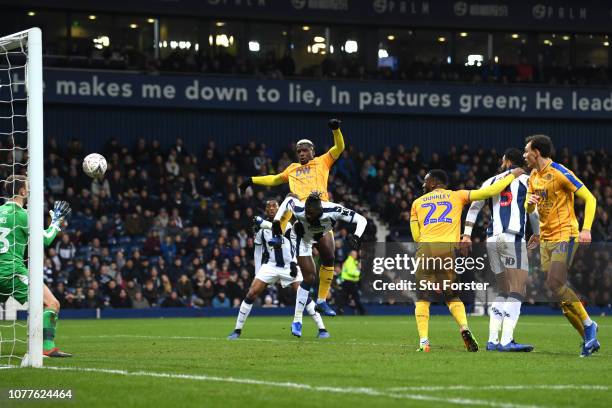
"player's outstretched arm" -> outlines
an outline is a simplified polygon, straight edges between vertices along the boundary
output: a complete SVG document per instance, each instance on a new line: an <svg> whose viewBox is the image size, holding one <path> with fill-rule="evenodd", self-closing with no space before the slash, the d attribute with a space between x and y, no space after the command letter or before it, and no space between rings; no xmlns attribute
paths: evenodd
<svg viewBox="0 0 612 408"><path fill-rule="evenodd" d="M332 131L334 138L334 146L327 152L331 155L334 160L337 160L345 149L345 145L343 135L339 127L342 121L334 118L329 120L328 125Z"/></svg>
<svg viewBox="0 0 612 408"><path fill-rule="evenodd" d="M500 193L516 178L525 173L524 169L518 168L514 168L509 175L487 187L483 187L477 190L470 190L468 193L468 201L475 201L487 199L492 197Z"/></svg>
<svg viewBox="0 0 612 408"><path fill-rule="evenodd" d="M44 246L49 246L53 241L61 229L62 225L70 214L71 213L71 209L69 205L66 201L56 201L54 204L54 208L49 213L51 217L51 221L50 225L43 233L43 240Z"/></svg>
<svg viewBox="0 0 612 408"><path fill-rule="evenodd" d="M595 215L596 209L597 201L593 194L584 185L576 191L575 195L579 197L585 201L585 211L583 224L581 232L579 234L579 242L591 242L591 234L590 232Z"/></svg>
<svg viewBox="0 0 612 408"><path fill-rule="evenodd" d="M254 184L258 185L271 186L276 186L287 182L287 180L283 173L278 174L262 176L257 176L249 177L239 185L240 194L244 194L246 189Z"/></svg>

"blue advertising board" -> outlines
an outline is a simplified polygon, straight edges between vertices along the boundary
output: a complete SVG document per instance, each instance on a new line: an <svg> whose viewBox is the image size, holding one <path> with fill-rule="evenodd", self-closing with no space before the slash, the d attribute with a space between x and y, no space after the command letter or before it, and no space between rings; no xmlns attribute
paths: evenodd
<svg viewBox="0 0 612 408"><path fill-rule="evenodd" d="M536 86L457 85L444 83L422 83L375 81L273 80L251 78L168 75L149 75L103 71L85 71L46 69L44 76L45 89L44 98L46 103L169 108L210 109L287 112L372 113L380 114L456 116L595 119L612 119L612 88L579 88ZM15 85L16 96L23 91L19 85ZM8 86L3 86L0 92L8 92ZM13 78L13 83L23 82L18 78Z"/></svg>

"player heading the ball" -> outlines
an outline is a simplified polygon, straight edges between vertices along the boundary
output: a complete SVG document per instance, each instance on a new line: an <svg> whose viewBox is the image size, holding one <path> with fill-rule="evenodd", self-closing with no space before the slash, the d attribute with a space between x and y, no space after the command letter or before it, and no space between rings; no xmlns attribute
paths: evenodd
<svg viewBox="0 0 612 408"><path fill-rule="evenodd" d="M361 242L361 237L367 225L366 218L352 210L331 202L322 201L321 194L317 191L313 191L304 202L291 195L286 198L281 205L272 223L266 222L262 223L261 228L271 228L275 239L273 244L279 244L282 236L281 219L286 212L291 212L297 220L293 225L291 240L295 242L298 259L302 259L300 266L303 276L303 281L298 289L296 300L295 315L291 333L297 337L301 336L301 317L315 278L315 265L312 256L312 245L323 236L333 233L333 227L339 220L356 224L355 233L349 237L348 241L352 249L359 249Z"/></svg>
<svg viewBox="0 0 612 408"><path fill-rule="evenodd" d="M328 125L334 136L334 146L324 154L320 156L315 156L315 146L309 139L301 139L296 144L296 154L300 163L291 163L281 174L250 177L239 185L239 189L242 195L250 185L276 186L285 183L289 183L289 187L292 194L296 195L299 200L305 200L314 191L319 191L323 201L329 201L328 186L329 170L342 153L345 147L343 135L340 129L341 121L335 118L328 121ZM336 316L335 312L326 302L334 273L335 249L333 234L323 234L317 240L321 263L319 271L319 284L317 304L317 310L329 316ZM304 262L309 262L303 257L298 257L298 263L303 270L306 266ZM289 218L284 218L283 223L287 222Z"/></svg>

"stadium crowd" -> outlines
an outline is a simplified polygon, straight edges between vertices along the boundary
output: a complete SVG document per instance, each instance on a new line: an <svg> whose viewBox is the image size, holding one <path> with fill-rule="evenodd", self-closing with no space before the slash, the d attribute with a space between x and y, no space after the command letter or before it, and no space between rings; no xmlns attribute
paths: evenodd
<svg viewBox="0 0 612 408"><path fill-rule="evenodd" d="M58 199L67 199L73 208L73 215L67 228L47 251L45 259L45 280L65 308L217 307L235 307L239 305L254 276L252 217L263 213L264 203L270 196L281 200L288 191L286 187L258 188L242 197L238 197L236 187L244 176L280 172L295 158L292 145L278 151L254 142L234 146L222 153L212 140L199 152L188 151L179 137L174 145L165 148L157 141L139 140L135 146L124 146L116 139L109 140L102 152L109 162L109 170L104 181L93 180L84 175L80 168L84 154L80 141L74 140L64 149L52 138L46 146L45 179L47 205ZM370 220L363 241L376 242L376 218L389 227L388 241L411 241L409 219L411 201L421 194L422 180L429 168L443 168L450 174L452 188L477 188L479 183L497 171L500 152L461 146L425 158L418 147L388 146L379 155L364 154L349 143L347 149L337 161L330 174L329 189L333 200L359 211ZM612 242L612 228L608 215L612 209L612 163L605 150L591 150L575 156L567 149L559 149L557 160L576 172L598 199L597 215L592 231L594 242ZM612 269L588 269L584 262L579 262L574 284L586 284L590 290L583 293L591 303L606 304L610 302ZM294 304L294 298L290 291L270 286L258 301L264 307ZM341 225L336 230L336 273L340 271L348 252L347 226ZM474 242L482 241L485 235L487 207L474 229ZM543 276L532 272L530 286L537 287ZM335 285L332 296L338 300L339 286Z"/></svg>
<svg viewBox="0 0 612 408"><path fill-rule="evenodd" d="M560 63L540 55L536 61L529 61L523 56L517 64L497 63L493 60L477 65L466 66L462 61L451 63L437 59L425 60L420 58L406 59L400 58L399 63L393 68L382 65L376 69L366 69L361 60L352 56L336 56L328 54L321 62L297 70L294 58L288 53L278 56L272 50L259 57L240 58L232 55L222 49L213 55L185 50L176 50L164 58L154 58L132 51L123 50L114 47L103 51L94 49L89 56L69 56L47 55L45 59L45 66L96 69L115 69L138 70L151 74L179 72L218 75L226 74L252 76L273 79L296 77L336 79L432 81L442 81L468 83L539 83L555 85L610 85L612 76L611 70L602 66L596 66L587 62L580 66Z"/></svg>

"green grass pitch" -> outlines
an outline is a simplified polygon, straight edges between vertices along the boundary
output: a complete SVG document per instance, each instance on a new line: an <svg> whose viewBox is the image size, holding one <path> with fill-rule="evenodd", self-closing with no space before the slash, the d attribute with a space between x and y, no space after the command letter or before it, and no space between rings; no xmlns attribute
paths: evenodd
<svg viewBox="0 0 612 408"><path fill-rule="evenodd" d="M250 317L239 341L228 341L224 338L233 330L235 318L204 318L59 321L58 344L76 356L70 359L45 360L46 369L0 369L0 407L29 406L33 403L7 400L7 389L73 389L74 401L37 402L35 406L72 407L318 407L405 407L476 406L508 408L537 407L612 407L612 318L598 317L601 351L590 358L579 358L579 337L562 316L546 317L522 316L515 334L518 341L532 342L537 348L533 353L465 352L457 329L450 316L432 316L430 331L432 353L416 353L417 338L414 317L341 317L325 319L333 338L317 341L313 322L305 317L304 336L299 340L290 336L291 317ZM470 324L482 347L487 343L488 317L471 317Z"/></svg>

